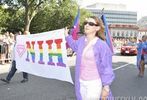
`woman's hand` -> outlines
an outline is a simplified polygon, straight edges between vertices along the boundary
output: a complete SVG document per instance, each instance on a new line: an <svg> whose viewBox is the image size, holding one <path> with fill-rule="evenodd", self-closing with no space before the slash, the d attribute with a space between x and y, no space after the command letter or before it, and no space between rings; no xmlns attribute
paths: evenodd
<svg viewBox="0 0 147 100"><path fill-rule="evenodd" d="M68 35L69 30L66 26L65 28L65 31L64 32L66 38Z"/></svg>
<svg viewBox="0 0 147 100"><path fill-rule="evenodd" d="M109 96L109 91L110 91L109 87L105 87L105 85L102 89L102 91L101 96L102 100L107 100L108 94Z"/></svg>

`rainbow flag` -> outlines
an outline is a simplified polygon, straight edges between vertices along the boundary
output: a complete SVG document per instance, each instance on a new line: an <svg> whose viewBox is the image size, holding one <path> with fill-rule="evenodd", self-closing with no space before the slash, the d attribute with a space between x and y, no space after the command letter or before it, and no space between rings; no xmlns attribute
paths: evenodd
<svg viewBox="0 0 147 100"><path fill-rule="evenodd" d="M80 24L79 26L80 20L80 9L78 7L78 12L74 20L74 23L72 29L71 28L70 33L75 41L76 39L77 41L78 37L77 33L78 33L80 29Z"/></svg>
<svg viewBox="0 0 147 100"><path fill-rule="evenodd" d="M105 30L106 42L110 48L113 54L114 51L113 50L112 38L110 33L109 30L106 19L105 15L103 14L101 17L102 20L104 24L105 28Z"/></svg>

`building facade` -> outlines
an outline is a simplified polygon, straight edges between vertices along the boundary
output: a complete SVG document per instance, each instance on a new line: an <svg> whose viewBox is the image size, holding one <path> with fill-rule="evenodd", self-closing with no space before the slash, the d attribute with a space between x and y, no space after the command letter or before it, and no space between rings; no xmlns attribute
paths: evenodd
<svg viewBox="0 0 147 100"><path fill-rule="evenodd" d="M109 26L110 32L113 38L124 38L133 37L137 37L138 29L139 29L137 25L137 14L136 12L122 11L106 10L105 9L103 13L102 10L98 9L87 9L90 11L96 16L101 17L101 14L104 13L106 17L107 22Z"/></svg>
<svg viewBox="0 0 147 100"><path fill-rule="evenodd" d="M95 3L97 4L90 5L85 8L86 9L93 13L96 16L101 17L102 14L105 14L106 18L110 31L111 34L113 38L122 38L137 37L138 35L138 31L139 27L137 25L137 12L127 11L126 12L126 8L125 5L119 4L107 4ZM102 7L104 7L104 11L102 11Z"/></svg>
<svg viewBox="0 0 147 100"><path fill-rule="evenodd" d="M143 35L147 35L147 28L139 28L138 33L138 39L141 40Z"/></svg>

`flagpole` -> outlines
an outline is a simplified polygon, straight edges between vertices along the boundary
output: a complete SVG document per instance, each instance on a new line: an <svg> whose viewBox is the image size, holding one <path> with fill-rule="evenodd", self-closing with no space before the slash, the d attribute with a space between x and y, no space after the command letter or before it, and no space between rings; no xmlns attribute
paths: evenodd
<svg viewBox="0 0 147 100"><path fill-rule="evenodd" d="M101 17L104 13L104 9L103 7L100 14L100 19Z"/></svg>
<svg viewBox="0 0 147 100"><path fill-rule="evenodd" d="M102 14L104 14L104 7L101 11Z"/></svg>

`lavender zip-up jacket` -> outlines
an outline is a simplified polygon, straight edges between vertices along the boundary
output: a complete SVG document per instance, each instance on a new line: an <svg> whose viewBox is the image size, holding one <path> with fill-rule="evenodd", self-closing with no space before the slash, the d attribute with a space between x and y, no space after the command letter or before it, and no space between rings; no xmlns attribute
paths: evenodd
<svg viewBox="0 0 147 100"><path fill-rule="evenodd" d="M110 49L106 43L106 42L100 39L99 38L93 48L96 61L98 72L99 72L102 83L103 86L107 85L111 85L112 82L114 78L114 75L112 67L112 53ZM77 40L73 40L71 35L70 35L66 37L66 40L69 45L72 49L72 50L76 52L77 55L76 58L75 75L75 88L76 96L77 100L82 100L80 92L80 84L79 80L80 72L80 67L82 54L85 44L85 38L87 37L83 36L81 37ZM112 96L110 96L109 95L108 100L111 100L112 98Z"/></svg>

